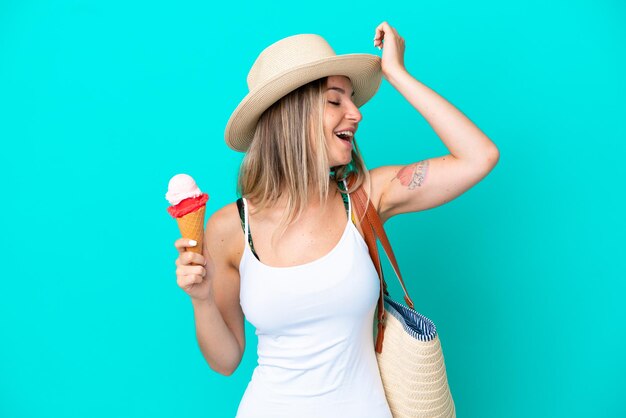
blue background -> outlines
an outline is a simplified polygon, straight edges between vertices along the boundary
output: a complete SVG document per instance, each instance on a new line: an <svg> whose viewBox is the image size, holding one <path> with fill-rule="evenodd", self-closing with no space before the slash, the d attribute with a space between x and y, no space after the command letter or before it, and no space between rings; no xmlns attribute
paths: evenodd
<svg viewBox="0 0 626 418"><path fill-rule="evenodd" d="M319 33L340 53L380 53L372 44L375 27L386 19L406 40L406 66L410 73L459 108L498 145L501 155L498 165L482 182L452 202L427 211L396 216L386 226L418 310L436 322L443 344L449 380L459 417L624 417L626 406L620 399L626 371L624 174L626 95L626 9L620 1L430 2L270 2L235 2L9 1L0 2L0 172L6 193L2 198L0 308L0 417L233 417L257 359L255 329L246 322L247 347L242 364L230 378L209 369L196 343L191 300L176 284L174 242L180 231L167 213L164 195L170 176L183 172L192 175L210 196L206 217L235 199L236 175L242 156L224 145L223 130L230 114L247 91L246 75L257 54L273 41L298 33ZM367 165L407 164L448 152L424 118L385 80L377 95L363 107L359 138ZM391 281L392 294L400 298L400 286Z"/></svg>

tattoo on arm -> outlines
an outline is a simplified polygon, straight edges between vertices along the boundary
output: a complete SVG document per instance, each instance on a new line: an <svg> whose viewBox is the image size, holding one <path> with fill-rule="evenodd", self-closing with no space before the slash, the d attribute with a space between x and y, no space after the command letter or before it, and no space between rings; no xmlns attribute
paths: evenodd
<svg viewBox="0 0 626 418"><path fill-rule="evenodd" d="M402 185L407 186L411 190L412 190L423 185L425 181L428 169L429 164L428 160L424 160L404 167L397 173L396 178L400 181Z"/></svg>

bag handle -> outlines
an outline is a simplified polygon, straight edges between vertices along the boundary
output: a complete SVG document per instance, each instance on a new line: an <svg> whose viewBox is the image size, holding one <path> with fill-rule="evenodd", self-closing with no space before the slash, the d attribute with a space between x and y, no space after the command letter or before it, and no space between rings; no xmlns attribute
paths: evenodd
<svg viewBox="0 0 626 418"><path fill-rule="evenodd" d="M384 298L383 293L389 295L384 277L377 245L376 238L379 239L391 264L405 294L404 299L408 306L414 310L414 304L408 293L400 272L398 264L379 216L376 210L368 199L362 184L358 189L351 193L354 198L354 206L363 230L369 252L379 276L381 284L378 305L378 331L375 349L377 353L381 353L383 344L386 321L384 306ZM354 183L356 176L352 175L348 181L350 188ZM364 217L368 219L366 224L361 223Z"/></svg>

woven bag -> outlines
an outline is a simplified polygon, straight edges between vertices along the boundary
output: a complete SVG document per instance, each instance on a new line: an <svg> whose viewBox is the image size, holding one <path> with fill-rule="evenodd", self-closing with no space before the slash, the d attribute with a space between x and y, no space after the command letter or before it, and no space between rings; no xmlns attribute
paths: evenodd
<svg viewBox="0 0 626 418"><path fill-rule="evenodd" d="M449 388L442 349L435 325L431 320L414 310L414 305L408 294L392 249L379 217L361 186L352 193L354 207L360 220L368 220L361 223L367 245L381 282L377 311L377 328L375 350L381 377L387 401L394 418L444 418L456 417L455 406ZM376 237L380 240L399 280L405 295L404 299L408 306L394 300L389 295L384 277L376 242ZM354 180L352 175L349 180L349 189Z"/></svg>

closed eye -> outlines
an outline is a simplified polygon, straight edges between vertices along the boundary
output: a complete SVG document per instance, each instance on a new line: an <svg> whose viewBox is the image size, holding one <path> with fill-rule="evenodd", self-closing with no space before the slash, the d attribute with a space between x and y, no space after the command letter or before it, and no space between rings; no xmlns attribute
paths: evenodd
<svg viewBox="0 0 626 418"><path fill-rule="evenodd" d="M337 102L329 101L328 102L334 105L338 105L341 103Z"/></svg>

